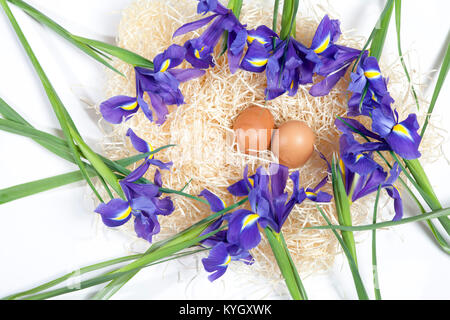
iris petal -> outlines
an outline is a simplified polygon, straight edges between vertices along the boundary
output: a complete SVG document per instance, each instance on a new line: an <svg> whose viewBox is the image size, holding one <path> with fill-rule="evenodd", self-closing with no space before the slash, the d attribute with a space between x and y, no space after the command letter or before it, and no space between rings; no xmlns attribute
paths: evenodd
<svg viewBox="0 0 450 320"><path fill-rule="evenodd" d="M111 199L107 204L103 203L99 204L99 205L95 210L95 212L100 214L105 225L112 227L116 227L122 225L128 221L131 217L131 213L132 209L127 201L120 199Z"/></svg>

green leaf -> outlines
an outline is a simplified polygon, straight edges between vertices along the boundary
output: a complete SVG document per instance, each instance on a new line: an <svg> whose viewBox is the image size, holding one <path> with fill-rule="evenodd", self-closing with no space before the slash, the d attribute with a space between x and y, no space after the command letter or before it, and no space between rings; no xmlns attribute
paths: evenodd
<svg viewBox="0 0 450 320"><path fill-rule="evenodd" d="M38 180L3 189L0 190L0 204L2 204L38 193L53 189L58 187L79 181L83 179L83 176L79 170L67 173L48 178ZM95 172L88 170L88 171L91 176L95 176Z"/></svg>
<svg viewBox="0 0 450 320"><path fill-rule="evenodd" d="M352 226L352 221L350 207L349 196L347 195L340 169L337 164L335 157L333 157L331 169L332 169L332 185L338 220L341 225L348 226ZM354 237L352 232L342 231L342 237L352 256L353 260L357 263L356 248Z"/></svg>
<svg viewBox="0 0 450 320"><path fill-rule="evenodd" d="M442 209L440 202L436 195L432 186L418 158L411 160L405 160L405 163L408 169L411 173L417 183L421 188L427 194L429 201L428 199L427 203L433 211L434 210ZM440 217L439 220L446 232L450 235L450 220L446 217Z"/></svg>
<svg viewBox="0 0 450 320"><path fill-rule="evenodd" d="M370 56L376 57L378 61L380 59L381 55L384 45L393 10L394 4L393 0L388 0L386 5L374 29L376 30L374 34L371 42L370 51Z"/></svg>
<svg viewBox="0 0 450 320"><path fill-rule="evenodd" d="M333 228L332 231L343 249L347 259L353 278L358 297L361 300L369 300L369 298L361 278L356 262L353 258L353 256L350 250L347 246L343 238L339 236L339 234ZM329 220L321 208L317 205L315 205L329 226L332 226Z"/></svg>
<svg viewBox="0 0 450 320"><path fill-rule="evenodd" d="M122 272L118 273L108 272L108 273L86 280L82 281L75 286L71 287L67 286L57 289L51 290L46 292L29 295L22 298L25 300L41 300L46 299L64 294L81 290L90 287L104 283L126 274L128 272ZM192 254L194 254L205 250L203 249L199 250L191 250L185 253L175 254L168 258L155 261L144 266L141 268L144 268L162 263ZM42 286L54 286L54 284L48 283ZM77 274L68 277L78 276ZM64 278L60 283L65 280Z"/></svg>
<svg viewBox="0 0 450 320"><path fill-rule="evenodd" d="M153 69L154 67L153 62L135 53L123 48L96 40L86 38L78 36L73 35L72 37L79 42L93 47L97 49L105 52L111 55L116 57L125 62L132 65L149 69Z"/></svg>
<svg viewBox="0 0 450 320"><path fill-rule="evenodd" d="M431 212L411 217L406 218L396 221L389 221L378 223L366 225L355 226L351 226L333 225L323 226L305 227L305 229L327 229L347 231L365 231L372 230L400 225L414 222L423 221L440 217L447 216L450 214L450 208L443 209L437 210Z"/></svg>
<svg viewBox="0 0 450 320"><path fill-rule="evenodd" d="M125 76L115 68L108 62L100 56L104 56L104 54L74 39L72 34L64 28L52 20L41 12L37 10L23 1L19 0L7 0L12 3L21 9L33 18L44 25L45 25L55 32L63 38L71 43L77 47L82 51L102 64L119 74Z"/></svg>
<svg viewBox="0 0 450 320"><path fill-rule="evenodd" d="M72 278L83 275L83 274L94 271L114 265L139 258L143 255L141 254L134 254L106 261L85 267L75 270L60 277L56 279L33 288L28 290L24 291L2 298L2 300L13 300L18 299L22 297L32 295L48 289L57 285Z"/></svg>
<svg viewBox="0 0 450 320"><path fill-rule="evenodd" d="M67 140L71 152L85 179L99 200L103 202L103 200L90 179L85 166L81 160L81 156L72 139L70 129L68 128L74 127L73 122L68 115L61 101L46 75L34 53L24 35L5 0L0 0L0 3L4 10L10 22L29 58L39 77L44 88L65 136Z"/></svg>
<svg viewBox="0 0 450 320"><path fill-rule="evenodd" d="M444 83L449 70L450 56L450 43L447 43L447 46L444 58L442 63L437 81L435 86L430 104L428 109L426 118L422 127L420 135L423 137L427 128L429 121L435 106L436 102L441 90Z"/></svg>
<svg viewBox="0 0 450 320"><path fill-rule="evenodd" d="M280 39L285 40L291 35L295 37L295 29L294 29L297 12L299 4L299 0L285 0L283 6L282 19L281 24Z"/></svg>
<svg viewBox="0 0 450 320"><path fill-rule="evenodd" d="M381 300L381 293L379 285L378 266L377 262L376 235L376 229L375 229L373 230L372 231L372 263L373 273L374 291L376 300ZM381 185L379 185L377 192L375 201L374 205L373 218L373 224L376 224L377 216L377 212L380 193L381 187Z"/></svg>
<svg viewBox="0 0 450 320"><path fill-rule="evenodd" d="M291 295L294 300L308 300L307 295L297 270L290 255L282 233L277 233L272 229L270 227L266 227L264 230L267 239L271 247L273 253L275 257L279 268L285 280L288 289Z"/></svg>
<svg viewBox="0 0 450 320"><path fill-rule="evenodd" d="M401 47L401 0L395 0L395 18L396 24L397 42L397 46L400 59L403 68L408 81L411 87L411 91L417 107L417 110L420 110L419 102L418 99L417 94L414 87L411 83L411 78L405 63Z"/></svg>

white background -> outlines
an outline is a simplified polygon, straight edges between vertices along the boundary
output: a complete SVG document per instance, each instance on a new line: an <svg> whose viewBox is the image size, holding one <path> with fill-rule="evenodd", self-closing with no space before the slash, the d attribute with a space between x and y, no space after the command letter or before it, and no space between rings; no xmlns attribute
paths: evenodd
<svg viewBox="0 0 450 320"><path fill-rule="evenodd" d="M83 183L77 183L5 204L0 206L0 297L29 288L83 266L128 254L130 239L114 230L98 227L88 190ZM378 232L379 274L382 294L385 299L450 299L449 257L436 246L425 224L414 223ZM98 149L98 142L102 134L97 125L98 117L84 101L93 104L102 100L105 81L103 67L15 8L11 6L16 17L45 70L81 132L91 146ZM230 272L217 282L209 283L197 257L150 268L141 272L113 297L117 299L287 299L286 291L274 292L260 279L251 283ZM40 129L55 133L59 127L41 85L5 16L0 12L0 96L35 126ZM443 54L443 48L449 32L448 0L408 0L403 3L402 37L404 52L411 48L419 53L420 61L413 66L424 72L435 71ZM36 0L28 1L75 34L98 39L113 43L120 18L120 12L131 0L80 0L76 1ZM54 156L31 140L0 131L0 189L6 187L75 170L74 166ZM307 277L303 282L311 299L355 299L356 295L346 261L338 258L335 265L329 273ZM334 12L339 13L343 30L356 29L358 34L368 36L385 2L372 0L334 0L333 4ZM448 161L443 157L439 161L426 166L426 170L444 207L450 205L450 189L448 185L450 170ZM373 297L370 252L370 233L358 247L359 262L369 295ZM444 123L450 123L448 82L443 89L435 110ZM396 53L396 40L393 20L384 52ZM60 297L66 299L87 299L98 287ZM406 199L405 216L414 215L418 210ZM443 146L444 155L448 157L450 150L448 140ZM426 93L429 98L434 87L434 76Z"/></svg>

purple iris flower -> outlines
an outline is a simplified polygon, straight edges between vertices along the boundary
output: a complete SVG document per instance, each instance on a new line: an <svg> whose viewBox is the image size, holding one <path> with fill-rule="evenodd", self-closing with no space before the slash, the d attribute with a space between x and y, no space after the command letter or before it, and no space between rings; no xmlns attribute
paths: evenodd
<svg viewBox="0 0 450 320"><path fill-rule="evenodd" d="M326 14L318 26L311 45L311 50L308 56L315 56L321 61L316 70L316 74L323 76L325 78L311 87L310 94L314 96L322 96L327 95L340 79L344 76L348 68L359 55L361 51L347 47L335 44L341 34L339 20L331 20Z"/></svg>
<svg viewBox="0 0 450 320"><path fill-rule="evenodd" d="M228 30L228 54L230 66L230 71L234 73L237 69L244 50L247 36L247 32L245 28L238 20L232 11L226 8L217 1L200 1L197 8L198 12L205 14L210 11L215 13L207 17L184 25L177 29L173 35L175 37L198 29L208 24L213 21L208 28L204 31L200 37L189 40L184 44L186 51L186 60L195 68L204 69L215 66L213 59L212 54L223 33Z"/></svg>
<svg viewBox="0 0 450 320"><path fill-rule="evenodd" d="M222 6L218 1L219 0L199 0L199 2L197 6L197 13L200 14L206 14L207 12L214 11L216 10Z"/></svg>
<svg viewBox="0 0 450 320"><path fill-rule="evenodd" d="M310 54L313 51L291 37L283 41L276 38L275 44L275 48L268 59L266 68L267 86L265 94L267 100L271 100L287 92L290 96L294 96L298 90L298 86L313 82L313 75L318 69L321 62L320 58L315 54Z"/></svg>
<svg viewBox="0 0 450 320"><path fill-rule="evenodd" d="M348 133L343 133L340 138L340 157L346 166L352 171L362 175L367 175L371 173L375 170L382 168L379 164L373 160L371 155L372 151L378 150L379 151L383 149L383 146L388 149L387 145L382 145L377 142L370 142L361 144L354 139L353 135Z"/></svg>
<svg viewBox="0 0 450 320"><path fill-rule="evenodd" d="M136 89L136 97L120 96L113 97L100 105L100 110L104 118L111 123L117 124L127 120L141 108L141 109L149 120L153 122L153 114L148 105L144 100L144 93L148 93L153 109L157 116L156 124L161 124L166 120L166 116L168 112L167 105L179 105L184 103L184 98L179 88L179 84L205 74L203 70L193 69L173 69L182 63L186 55L186 49L177 45L171 45L168 49L154 57L154 70L139 67L135 67Z"/></svg>
<svg viewBox="0 0 450 320"><path fill-rule="evenodd" d="M351 81L347 90L354 92L348 103L349 110L347 115L354 116L361 115L371 116L373 110L377 109L382 105L390 106L394 102L387 89L387 79L382 76L378 63L375 57L369 57L368 52L364 52L358 65L355 73L350 73ZM364 89L367 84L367 92L363 100L362 106L360 108L360 103Z"/></svg>
<svg viewBox="0 0 450 320"><path fill-rule="evenodd" d="M266 68L267 63L269 58L273 52L273 39L279 42L279 38L277 34L265 25L261 25L255 29L247 31L247 42L248 48L244 57L241 63L240 68L247 71L256 72L263 72Z"/></svg>
<svg viewBox="0 0 450 320"><path fill-rule="evenodd" d="M372 115L372 131L369 130L356 120L347 118L340 119L336 119L335 125L343 132L351 135L355 133L348 125L349 125L364 135L377 141L369 144L363 144L363 148L370 148L365 151L380 151L391 150L399 155L403 158L408 160L417 158L421 155L418 149L421 141L421 137L418 133L419 126L415 114L411 114L404 120L399 123L397 110L393 111L387 106L382 104L380 108L373 110Z"/></svg>
<svg viewBox="0 0 450 320"><path fill-rule="evenodd" d="M253 183L250 188L247 184L246 172L243 180L231 186L232 191L236 191L240 185L244 191L244 187L248 188L248 194L251 210L241 209L235 211L224 218L229 221L228 225L227 240L231 243L238 245L245 250L249 250L257 246L261 239L259 227L264 228L270 226L275 232L279 233L282 227L295 205L301 203L307 198L317 202L329 202L332 196L317 190L323 186L326 181L325 179L315 188L306 190L298 188L298 172L294 172L290 177L294 183L294 191L290 198L285 190L289 172L288 168L282 165L276 164L270 164L268 174L262 167L258 168L256 174L252 177Z"/></svg>
<svg viewBox="0 0 450 320"><path fill-rule="evenodd" d="M411 114L403 121L399 122L397 111L384 106L381 108L375 109L372 113L372 130L380 135L389 145L391 149L405 159L416 159L421 155L418 149L421 141L421 137L418 133L419 125L415 114Z"/></svg>
<svg viewBox="0 0 450 320"><path fill-rule="evenodd" d="M213 235L202 241L202 245L212 247L208 258L201 259L206 271L213 273L208 277L210 281L214 281L225 273L230 262L239 260L249 264L253 263L253 259L249 252L241 248L237 245L229 243L227 239L227 230L221 230ZM200 194L200 196L204 197L208 202L212 211L217 212L224 210L226 205L222 199L205 188ZM223 224L224 218L222 216L205 229L202 233L202 235L207 234L218 229Z"/></svg>
<svg viewBox="0 0 450 320"><path fill-rule="evenodd" d="M149 108L148 104L144 100L144 91L142 88L142 78L137 69L137 67L135 67L136 96L133 97L122 95L115 96L105 101L100 104L100 111L104 119L109 122L113 124L118 124L122 122L130 119L140 108L147 111L146 115L149 114ZM153 120L150 114L150 121Z"/></svg>
<svg viewBox="0 0 450 320"><path fill-rule="evenodd" d="M293 182L294 186L294 195L297 204L301 204L304 200L308 199L311 201L319 203L327 203L331 201L332 197L331 195L327 193L319 190L328 182L328 176L324 177L314 188L299 188L299 172L295 171L289 176Z"/></svg>
<svg viewBox="0 0 450 320"><path fill-rule="evenodd" d="M352 202L358 201L357 200L377 191L379 186L386 191L389 196L394 200L394 204L395 214L393 218L394 221L401 219L403 215L402 199L398 190L393 184L397 179L401 171L396 162L390 172L390 176L388 177L386 172L378 165L371 173L362 175L352 170L347 166L344 163L341 158L340 163L340 168L347 194Z"/></svg>
<svg viewBox="0 0 450 320"><path fill-rule="evenodd" d="M231 261L242 261L247 264L253 264L253 258L248 251L242 249L235 245L225 242L218 242L210 251L208 257L201 260L206 271L211 273L208 277L209 281L214 281L223 275L226 271Z"/></svg>
<svg viewBox="0 0 450 320"><path fill-rule="evenodd" d="M124 193L126 200L118 198L110 200L107 204L101 203L94 211L100 214L105 225L111 227L115 227L125 224L134 214L135 218L135 230L138 236L152 242L152 236L160 231L160 226L158 222L157 215L168 215L172 213L174 209L173 203L170 197L162 198L159 189L162 185L162 181L160 171L156 170L154 177L154 184L142 184L136 183L147 171L151 164L155 165L163 169L169 169L172 163L164 163L159 160L154 159L153 157L147 157L143 163L122 180L119 183ZM130 128L127 133L133 145L138 151L147 152L151 149L145 141L135 135Z"/></svg>

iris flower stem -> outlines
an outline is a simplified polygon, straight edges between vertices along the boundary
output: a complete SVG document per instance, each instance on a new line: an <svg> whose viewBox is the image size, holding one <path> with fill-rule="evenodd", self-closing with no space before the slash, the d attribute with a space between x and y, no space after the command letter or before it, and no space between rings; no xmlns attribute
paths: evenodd
<svg viewBox="0 0 450 320"><path fill-rule="evenodd" d="M372 229L372 264L373 272L374 292L376 300L381 300L381 292L379 284L378 268L377 257L376 234L376 229ZM377 192L374 206L373 217L373 224L376 224L377 219L377 215L378 205L381 187L381 185L379 185Z"/></svg>
<svg viewBox="0 0 450 320"><path fill-rule="evenodd" d="M117 277L117 274L110 272L79 282L76 286L68 286L44 292L41 288L46 287L46 289L50 288L69 279L79 276L82 274L100 269L109 266L131 260L135 260L138 256L142 256L142 254L138 254L115 259L101 263L82 268L59 278L55 280L30 290L4 298L6 300L14 300L22 298L24 300L40 300L47 299L61 295L85 289L97 285L101 284ZM202 249L188 251L175 254L166 259L162 259L148 264L143 267L144 268L148 267L169 261L206 250L202 248ZM27 292L31 292L31 294L24 294Z"/></svg>
<svg viewBox="0 0 450 320"><path fill-rule="evenodd" d="M362 300L369 300L369 298L363 282L360 275L356 262L353 257L353 255L346 244L345 239L339 235L337 231L332 229L333 233L340 244L345 254L351 271L355 286L356 291L359 299ZM318 210L326 222L328 226L332 226L331 223L321 208L316 204L317 211Z"/></svg>
<svg viewBox="0 0 450 320"><path fill-rule="evenodd" d="M267 239L271 247L271 248L284 279L291 296L295 300L307 300L308 298L306 292L294 263L290 255L284 238L282 233L277 233L269 227L265 227L264 231Z"/></svg>
<svg viewBox="0 0 450 320"><path fill-rule="evenodd" d="M74 35L38 10L21 0L8 0L8 1L21 9L34 19L46 26L60 36L78 48L86 54L120 75L125 76L125 75L112 66L109 62L112 58L108 55L114 56L125 62L133 65L151 69L153 69L153 63L147 59L137 54L120 47L99 41L85 38Z"/></svg>
<svg viewBox="0 0 450 320"><path fill-rule="evenodd" d="M347 226L352 226L352 222L350 205L350 201L346 192L341 172L337 165L335 157L333 157L332 166L332 185L338 220L340 225ZM342 231L342 237L357 267L357 260L356 247L353 233L350 231Z"/></svg>
<svg viewBox="0 0 450 320"><path fill-rule="evenodd" d="M299 0L285 0L283 6L282 19L281 24L280 39L285 40L291 35L292 35L293 27L295 25L294 21L295 21L298 8L299 4Z"/></svg>
<svg viewBox="0 0 450 320"><path fill-rule="evenodd" d="M419 160L417 158L412 160L405 160L405 163L408 169L411 173L419 186L423 189L426 194L428 195L429 199L427 203L432 210L437 210L442 209L442 206L434 191L434 190ZM450 234L450 221L448 217L440 217L438 219L448 234Z"/></svg>
<svg viewBox="0 0 450 320"><path fill-rule="evenodd" d="M354 226L333 225L323 226L316 226L306 227L303 229L329 229L345 231L367 231L389 227L391 227L409 223L433 219L441 217L450 215L450 208L443 209L437 210L431 212L406 218L396 221L392 221L380 222L373 224Z"/></svg>
<svg viewBox="0 0 450 320"><path fill-rule="evenodd" d="M101 202L103 201L100 195L94 186L86 170L85 164L83 162L72 138L69 128L74 125L73 122L68 115L60 99L49 80L39 62L17 22L8 5L5 0L1 0L0 3L4 10L17 36L37 73L39 77L57 118L60 124L62 130L66 138L71 153L75 162L79 167L82 174L94 193Z"/></svg>

